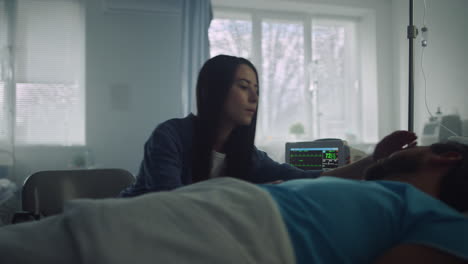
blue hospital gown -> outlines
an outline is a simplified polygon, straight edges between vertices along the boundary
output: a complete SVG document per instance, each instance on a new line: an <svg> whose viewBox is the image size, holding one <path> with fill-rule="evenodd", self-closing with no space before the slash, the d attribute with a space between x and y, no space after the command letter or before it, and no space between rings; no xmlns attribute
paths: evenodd
<svg viewBox="0 0 468 264"><path fill-rule="evenodd" d="M437 200L406 183L390 181L359 181L328 177L323 177L315 180L307 179L293 180L276 185L259 185L268 191L277 203L288 230L298 264L307 263L371 263L379 256L392 247L402 243L409 243L420 244L436 248L468 260L468 218Z"/></svg>

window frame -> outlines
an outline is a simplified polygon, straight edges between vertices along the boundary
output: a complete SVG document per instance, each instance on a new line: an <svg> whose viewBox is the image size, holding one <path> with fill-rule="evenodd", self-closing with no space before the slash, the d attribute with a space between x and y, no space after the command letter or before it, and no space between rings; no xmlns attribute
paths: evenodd
<svg viewBox="0 0 468 264"><path fill-rule="evenodd" d="M252 55L251 59L254 65L262 65L262 52L261 47L262 37L262 21L270 19L277 20L283 19L293 21L301 21L304 29L304 70L307 71L312 62L312 29L315 21L319 20L324 21L331 21L345 24L354 23L354 36L355 54L351 54L354 58L358 60L359 65L355 71L355 77L356 81L352 84L358 91L359 108L357 112L358 115L354 119L359 122L359 126L357 130L358 138L357 144L371 144L376 142L378 135L379 125L378 107L376 103L374 107L363 106L363 102L370 97L377 103L378 84L377 78L377 55L375 45L377 35L374 30L376 26L374 13L368 10L364 12L362 9L348 10L343 14L338 14L338 12L326 14L322 13L310 12L267 10L241 7L223 6L222 4L213 6L214 19L219 18L218 14L222 14L221 18L235 18L227 14L240 14L246 17L251 17L252 29ZM370 61L363 60L360 55L370 46L374 46ZM362 45L363 35L372 33L373 43ZM311 121L307 128L309 132L318 128L313 127L315 117L307 118ZM311 83L311 74L305 74L305 87L310 87ZM263 134L262 127L257 125L257 141L261 141L259 134ZM367 80L363 74L369 71L376 76ZM373 120L375 124L369 133L368 129L368 124L369 120ZM368 108L375 110L373 114L364 113ZM309 114L314 111L312 104L307 104L310 109ZM259 75L263 76L262 67L258 66ZM321 135L316 130L310 136L314 136ZM304 88L304 94L308 96L308 88ZM374 90L369 93L369 89Z"/></svg>

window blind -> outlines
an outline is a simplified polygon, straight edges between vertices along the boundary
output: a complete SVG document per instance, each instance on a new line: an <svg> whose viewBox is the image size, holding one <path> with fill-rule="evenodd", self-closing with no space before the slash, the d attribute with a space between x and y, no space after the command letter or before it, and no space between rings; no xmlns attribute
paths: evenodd
<svg viewBox="0 0 468 264"><path fill-rule="evenodd" d="M16 9L14 59L16 91L16 112L15 140L17 144L75 145L81 145L85 144L84 101L84 89L83 85L84 73L84 22L81 1L75 0L17 0Z"/></svg>

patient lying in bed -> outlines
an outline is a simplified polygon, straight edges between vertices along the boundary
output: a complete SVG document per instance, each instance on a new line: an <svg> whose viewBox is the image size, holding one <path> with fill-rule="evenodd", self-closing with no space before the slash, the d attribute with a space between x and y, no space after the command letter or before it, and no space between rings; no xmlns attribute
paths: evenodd
<svg viewBox="0 0 468 264"><path fill-rule="evenodd" d="M153 193L130 199L79 200L69 203L63 214L39 221L0 228L0 257L3 263L233 263L463 263L468 261L468 219L459 212L467 210L468 152L466 145L440 144L429 147L412 148L397 153L368 169L365 182L328 177L288 181L277 185L255 185L230 178L218 178L167 192Z"/></svg>

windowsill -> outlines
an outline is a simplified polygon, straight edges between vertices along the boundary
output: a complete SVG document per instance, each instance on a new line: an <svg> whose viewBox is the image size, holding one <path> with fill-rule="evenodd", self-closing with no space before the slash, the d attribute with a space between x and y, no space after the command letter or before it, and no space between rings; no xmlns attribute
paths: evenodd
<svg viewBox="0 0 468 264"><path fill-rule="evenodd" d="M15 144L15 149L28 149L49 148L54 149L61 148L71 148L71 149L75 148L79 149L80 148L85 148L86 146L85 144L81 145L67 145L49 144L17 144L19 143Z"/></svg>

